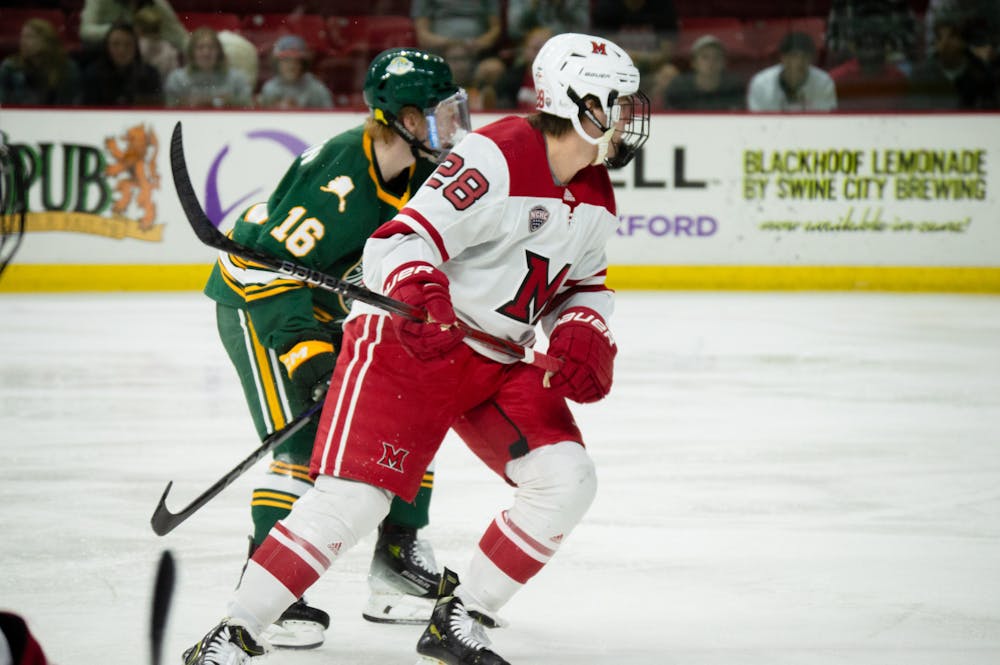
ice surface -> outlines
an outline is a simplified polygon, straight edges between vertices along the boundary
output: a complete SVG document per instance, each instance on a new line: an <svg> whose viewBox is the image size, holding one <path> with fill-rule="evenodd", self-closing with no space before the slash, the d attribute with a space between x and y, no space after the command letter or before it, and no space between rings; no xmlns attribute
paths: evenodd
<svg viewBox="0 0 1000 665"><path fill-rule="evenodd" d="M649 665L993 665L1000 656L1000 297L954 295L624 292L613 323L621 349L613 395L604 402L575 410L599 470L600 488L594 507L554 560L503 610L512 627L492 634L498 651L513 663ZM151 588L159 553L169 547L178 561L178 580L163 659L169 663L220 618L245 556L251 471L166 538L155 537L147 522L167 480L175 480L169 504L176 511L258 445L234 373L215 334L213 304L198 293L112 295L3 295L0 304L0 606L21 613L57 665L147 664ZM411 664L420 627L374 625L361 619L372 536L346 554L308 596L334 616L328 643L316 652L278 652L263 662L336 665ZM425 531L440 561L461 572L479 535L511 492L451 438L439 454L431 527Z"/></svg>

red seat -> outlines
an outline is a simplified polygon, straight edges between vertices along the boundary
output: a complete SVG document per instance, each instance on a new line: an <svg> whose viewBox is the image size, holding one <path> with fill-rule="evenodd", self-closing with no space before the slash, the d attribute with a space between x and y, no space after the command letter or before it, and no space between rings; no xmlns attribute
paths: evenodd
<svg viewBox="0 0 1000 665"><path fill-rule="evenodd" d="M64 13L58 9L35 9L23 7L3 8L0 24L0 34L6 35L13 34L19 36L22 26L29 18L40 18L49 21L61 35L65 26Z"/></svg>
<svg viewBox="0 0 1000 665"><path fill-rule="evenodd" d="M236 32L240 32L240 19L236 14L228 13L206 12L189 12L185 11L176 13L181 22L189 32L201 27L209 27L217 32L225 30Z"/></svg>
<svg viewBox="0 0 1000 665"><path fill-rule="evenodd" d="M300 14L263 13L247 15L242 22L243 35L255 44L261 57L269 57L272 46L279 37L288 34L293 34L302 38L311 50L314 57L322 57L329 49L326 19L316 14Z"/></svg>
<svg viewBox="0 0 1000 665"><path fill-rule="evenodd" d="M801 17L792 19L780 18L755 20L747 24L747 42L752 45L759 59L777 62L780 56L779 50L781 42L787 33L794 31L809 34L815 42L817 51L817 61L821 61L825 42L826 19L818 17Z"/></svg>
<svg viewBox="0 0 1000 665"><path fill-rule="evenodd" d="M330 16L327 21L331 44L336 52L348 54L362 55L370 59L383 50L394 47L416 46L416 33L413 20L409 16L395 15L378 16L358 15L350 16Z"/></svg>
<svg viewBox="0 0 1000 665"><path fill-rule="evenodd" d="M826 17L797 17L790 20L789 30L803 32L810 35L816 43L817 51L821 52L825 50L825 42L827 21ZM922 21L917 25L923 25Z"/></svg>
<svg viewBox="0 0 1000 665"><path fill-rule="evenodd" d="M674 0L675 8L680 19L695 17L732 16L740 20L749 20L824 15L829 12L832 0Z"/></svg>
<svg viewBox="0 0 1000 665"><path fill-rule="evenodd" d="M317 13L327 16L341 16L362 14L369 15L410 15L411 5L411 0L368 0L364 3L357 0L296 0L304 3L305 11L313 13Z"/></svg>
<svg viewBox="0 0 1000 665"><path fill-rule="evenodd" d="M677 48L677 53L680 58L687 60L690 56L690 49L695 41L705 35L709 34L718 38L726 48L728 58L736 60L752 58L756 55L752 44L747 41L744 22L736 18L683 18L680 22L680 32Z"/></svg>
<svg viewBox="0 0 1000 665"><path fill-rule="evenodd" d="M210 11L236 14L242 17L251 13L289 13L293 11L302 11L303 3L299 0L171 0L171 4L178 13L181 7L189 8L193 11Z"/></svg>
<svg viewBox="0 0 1000 665"><path fill-rule="evenodd" d="M315 66L315 73L327 86L333 95L335 106L340 107L359 107L364 105L362 93L365 78L369 62L367 56L341 54L328 56L318 61Z"/></svg>

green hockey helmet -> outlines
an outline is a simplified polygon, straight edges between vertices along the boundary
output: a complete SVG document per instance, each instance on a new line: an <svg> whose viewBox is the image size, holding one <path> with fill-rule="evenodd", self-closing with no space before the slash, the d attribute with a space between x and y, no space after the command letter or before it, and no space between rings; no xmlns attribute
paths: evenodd
<svg viewBox="0 0 1000 665"><path fill-rule="evenodd" d="M453 80L451 69L442 57L419 49L403 47L388 49L375 57L368 69L363 90L364 99L375 120L391 127L415 148L441 159L470 129L467 94ZM426 143L419 140L399 122L400 111L408 105L422 110L428 122L429 135Z"/></svg>

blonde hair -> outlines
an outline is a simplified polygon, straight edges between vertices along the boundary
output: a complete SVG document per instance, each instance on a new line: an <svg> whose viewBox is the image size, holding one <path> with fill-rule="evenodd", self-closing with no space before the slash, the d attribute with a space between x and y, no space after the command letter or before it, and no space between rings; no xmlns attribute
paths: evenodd
<svg viewBox="0 0 1000 665"><path fill-rule="evenodd" d="M400 137L393 128L369 115L365 122L365 132L372 137L373 141L387 143L391 142L394 137ZM422 118L423 112L413 106L404 106L400 111L398 118L399 122L403 123L404 117L410 115L415 115Z"/></svg>
<svg viewBox="0 0 1000 665"><path fill-rule="evenodd" d="M61 40L54 26L50 21L40 18L30 18L23 24L22 29L27 28L33 31L40 37L42 44L40 52L32 57L29 63L19 51L15 56L16 62L27 68L33 67L42 72L48 88L54 88L61 82L66 72L67 57Z"/></svg>
<svg viewBox="0 0 1000 665"><path fill-rule="evenodd" d="M217 33L214 29L206 26L202 26L192 31L185 53L187 61L187 68L189 72L195 71L194 58L194 52L197 44L201 37L209 37L216 47L217 57L213 70L217 72L224 73L228 71L228 61Z"/></svg>
<svg viewBox="0 0 1000 665"><path fill-rule="evenodd" d="M159 9L153 5L147 5L137 10L133 19L135 28L140 35L160 35L162 30L163 21L163 17Z"/></svg>

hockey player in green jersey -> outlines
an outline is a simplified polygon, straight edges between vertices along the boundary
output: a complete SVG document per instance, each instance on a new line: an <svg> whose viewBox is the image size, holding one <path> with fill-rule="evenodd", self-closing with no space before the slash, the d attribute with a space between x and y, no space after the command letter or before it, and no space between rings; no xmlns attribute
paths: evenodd
<svg viewBox="0 0 1000 665"><path fill-rule="evenodd" d="M364 97L371 113L365 123L306 150L292 164L268 200L248 208L234 226L232 237L241 244L352 281L361 281L361 252L370 233L397 214L452 146L470 130L466 95L455 83L448 65L439 57L417 49L396 48L377 55L365 76ZM283 276L228 254L221 254L204 290L216 303L219 335L237 371L260 438L280 428L324 394L341 341L341 324L351 305L339 296ZM429 617L440 577L429 544L415 536L426 525L434 471L428 470L413 504L396 499L386 520L382 523L369 574L370 600L363 614L368 620L391 623L423 623ZM254 529L250 546L251 553L312 483L309 466L316 430L315 422L278 447L267 470L252 493L251 507ZM270 627L267 637L275 647L318 648L329 623L329 615L299 599Z"/></svg>

